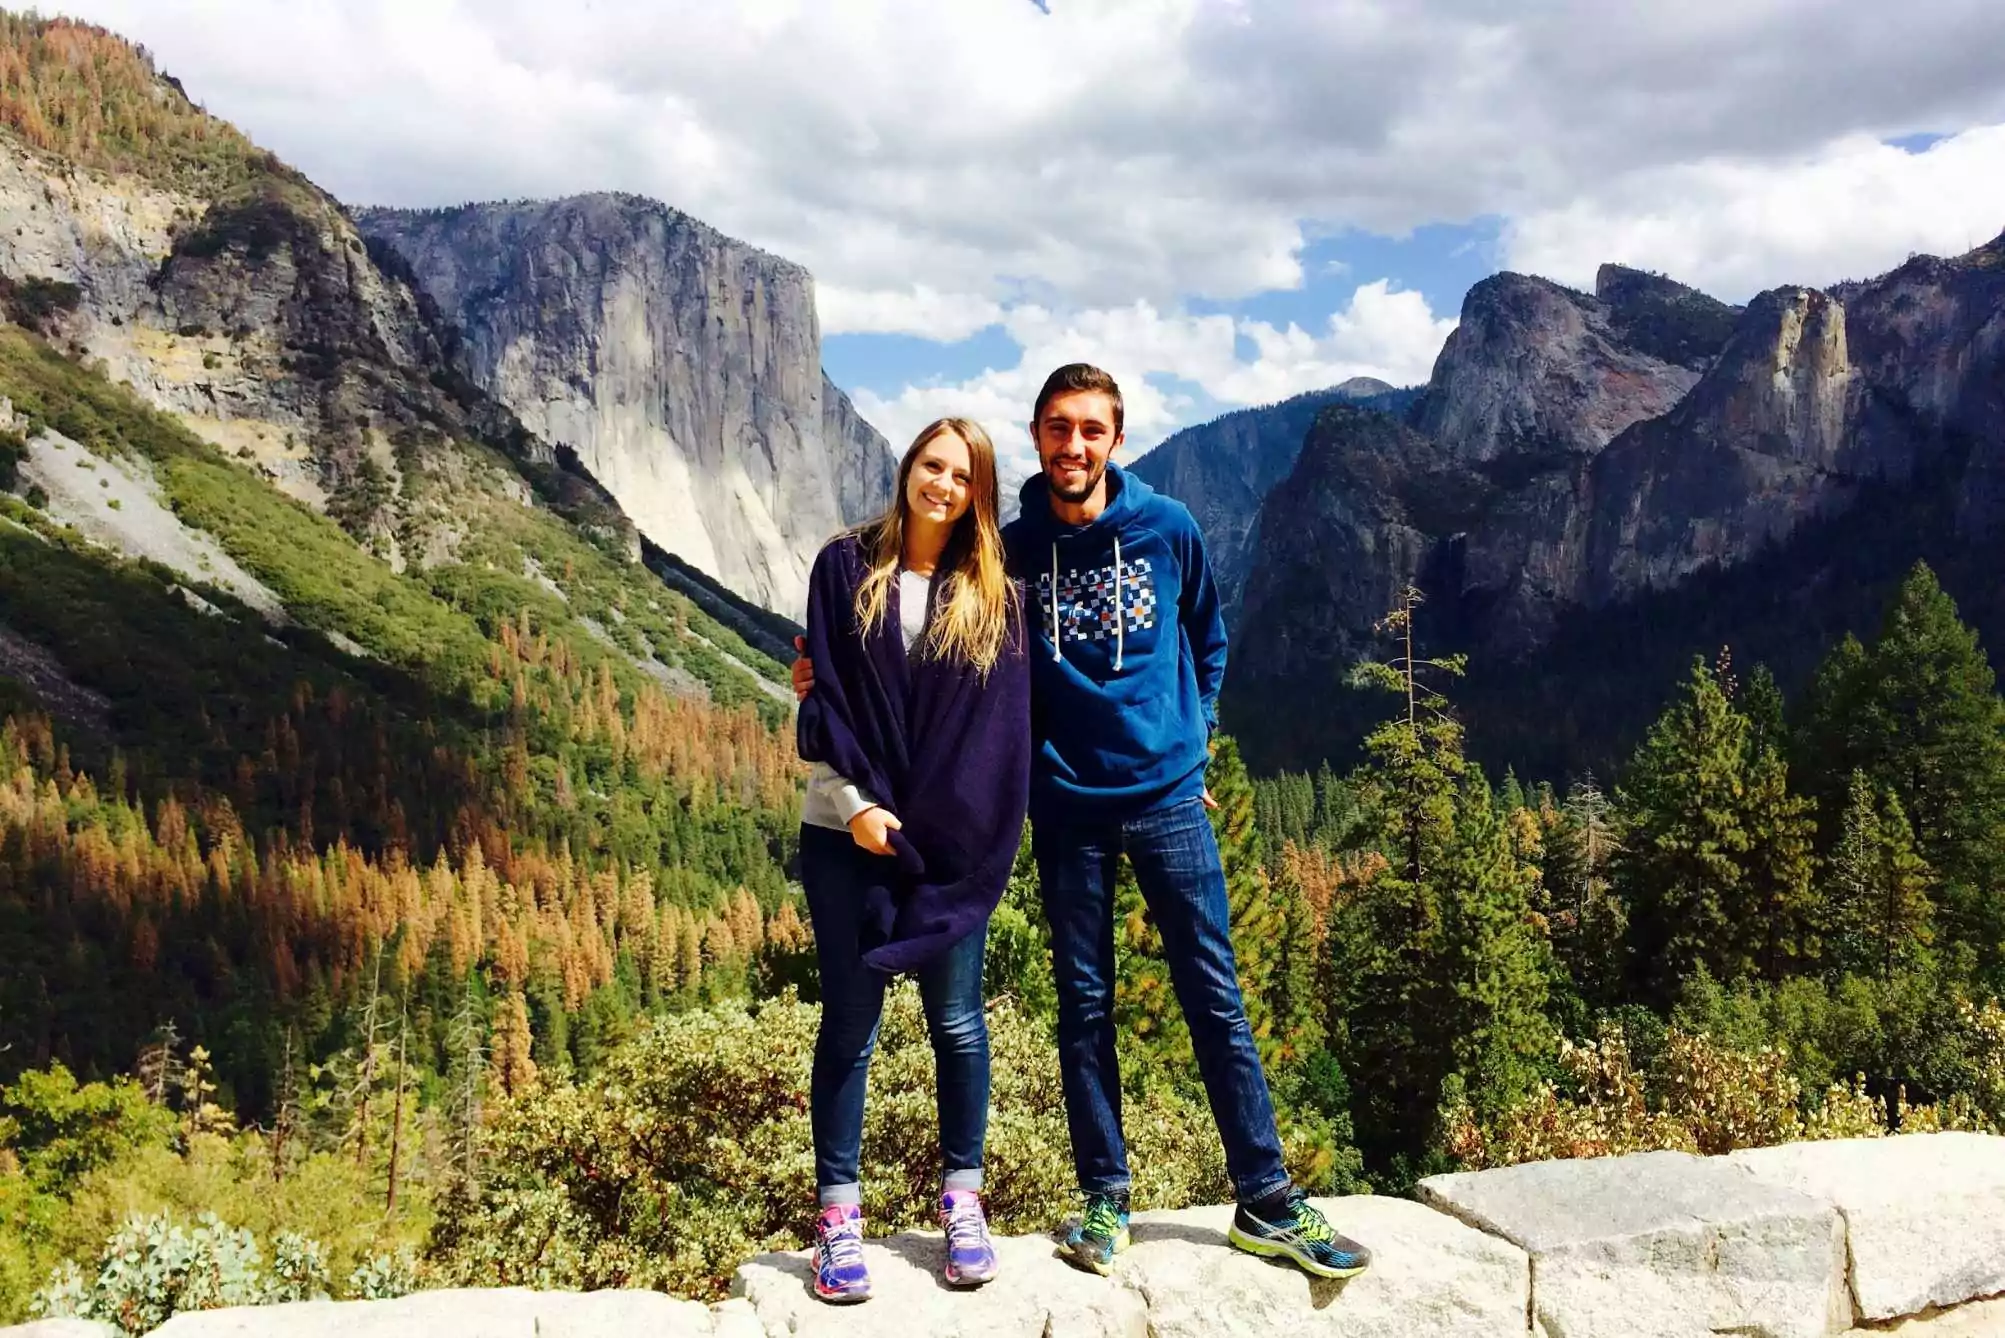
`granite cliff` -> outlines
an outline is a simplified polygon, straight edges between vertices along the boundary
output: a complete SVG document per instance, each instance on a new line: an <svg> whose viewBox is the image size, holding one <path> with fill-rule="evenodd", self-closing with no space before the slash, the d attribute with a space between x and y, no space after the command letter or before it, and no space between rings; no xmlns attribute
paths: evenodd
<svg viewBox="0 0 2005 1338"><path fill-rule="evenodd" d="M1258 548L1258 523L1262 501L1291 471L1308 431L1324 406L1345 403L1367 405L1389 412L1404 412L1416 394L1373 378L1357 377L1331 388L1303 394L1277 404L1240 410L1173 434L1134 462L1133 471L1158 489L1185 502L1199 522L1230 621L1236 618L1245 582Z"/></svg>
<svg viewBox="0 0 2005 1338"><path fill-rule="evenodd" d="M332 519L391 570L425 577L463 561L492 564L495 534L555 519L611 557L638 565L645 547L635 526L565 441L548 439L464 373L463 337L392 249L368 241L339 201L199 105L141 49L102 29L65 19L27 20L8 30L24 84L10 87L10 119L0 130L0 314L31 333L48 356L124 388L194 433L241 470L247 495L269 485ZM55 497L59 519L127 556L207 553L182 511L165 505L172 481L144 461L133 464L114 502L109 479L71 497L72 470L57 467L65 441L104 444L118 433L88 416L65 422L27 406L25 485ZM743 610L709 577L691 570L672 583L716 622L763 645L784 646L789 632ZM825 417L849 440L868 432L812 365L805 387L804 433L819 439ZM690 653L708 664L722 652L694 632ZM872 463L865 459L844 486L868 488ZM636 644L627 648L644 670L664 668ZM303 612L265 601L275 621ZM739 671L725 662L710 677L736 681ZM114 135L101 127L108 115L124 128ZM702 691L685 675L677 690Z"/></svg>
<svg viewBox="0 0 2005 1338"><path fill-rule="evenodd" d="M1401 424L1333 408L1317 417L1290 475L1264 499L1228 688L1228 724L1250 735L1260 761L1301 763L1354 745L1358 721L1340 711L1317 728L1265 728L1253 704L1327 690L1349 661L1369 651L1389 593L1416 583L1430 599L1427 630L1438 650L1468 650L1478 662L1474 693L1495 722L1570 701L1583 678L1634 675L1638 698L1652 703L1683 661L1730 641L1794 677L1916 558L1930 559L1995 644L2005 612L1981 555L2005 514L2005 238L1958 258L1919 257L1883 277L1822 291L1786 286L1733 309L1655 275L1605 266L1592 296L1524 276L1500 274L1474 287L1423 396ZM1608 761L1627 704L1585 727L1593 746L1540 757L1560 769Z"/></svg>
<svg viewBox="0 0 2005 1338"><path fill-rule="evenodd" d="M651 541L775 612L799 613L814 552L837 529L875 513L890 495L894 461L885 442L822 372L812 278L796 265L744 245L665 205L628 195L596 194L549 202L475 205L437 211L360 210L355 219L370 240L401 258L427 294L462 332L456 363L471 380L515 411L536 435L571 448Z"/></svg>

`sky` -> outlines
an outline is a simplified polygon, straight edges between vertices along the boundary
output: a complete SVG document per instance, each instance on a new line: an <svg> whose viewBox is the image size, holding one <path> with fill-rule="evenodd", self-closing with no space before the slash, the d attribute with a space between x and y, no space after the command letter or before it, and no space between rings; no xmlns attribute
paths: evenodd
<svg viewBox="0 0 2005 1338"><path fill-rule="evenodd" d="M58 7L142 41L195 98L349 203L419 206L615 189L654 196L813 271L828 371L899 450L926 421L949 412L982 420L1017 475L1028 468L1024 420L1045 372L1068 360L1100 362L1124 385L1132 456L1191 422L1365 374L1403 385L1424 380L1470 284L1503 267L1589 288L1604 260L1661 270L1731 302L1783 283L1825 284L1886 271L1914 252L1959 253L2005 232L2005 7L1987 0L1697 0L1647 5L1568 0L579 0L72 0Z"/></svg>

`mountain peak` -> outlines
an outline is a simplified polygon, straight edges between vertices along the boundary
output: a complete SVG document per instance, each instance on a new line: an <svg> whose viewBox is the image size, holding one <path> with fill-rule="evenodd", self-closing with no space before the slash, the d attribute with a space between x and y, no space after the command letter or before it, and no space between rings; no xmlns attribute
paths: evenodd
<svg viewBox="0 0 2005 1338"><path fill-rule="evenodd" d="M1611 328L1626 344L1663 362L1695 370L1702 369L1724 347L1741 310L1658 273L1616 264L1603 264L1596 274L1596 298L1607 306Z"/></svg>
<svg viewBox="0 0 2005 1338"><path fill-rule="evenodd" d="M1696 373L1639 344L1618 311L1596 297L1536 276L1502 271L1473 286L1465 300L1459 325L1447 338L1413 424L1465 460L1475 462L1513 455L1546 460L1596 453L1629 424L1664 413L1692 386Z"/></svg>

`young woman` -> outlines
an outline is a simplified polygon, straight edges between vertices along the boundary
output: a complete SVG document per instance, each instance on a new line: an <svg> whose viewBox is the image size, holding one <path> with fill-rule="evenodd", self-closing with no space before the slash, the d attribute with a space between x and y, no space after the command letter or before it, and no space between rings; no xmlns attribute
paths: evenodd
<svg viewBox="0 0 2005 1338"><path fill-rule="evenodd" d="M1030 759L1028 670L1020 595L1005 576L993 445L981 427L950 417L924 428L902 458L893 501L881 519L832 540L819 554L810 580L805 643L819 674L799 714L799 755L815 765L803 811L801 874L817 946L823 1010L810 1083L818 1187L816 1293L834 1303L864 1300L871 1290L863 1256L859 1165L867 1073L888 979L901 971L916 973L936 1060L947 1283L972 1287L992 1279L997 1265L980 1197L990 1075L981 983L987 924L1007 882L1025 817Z"/></svg>

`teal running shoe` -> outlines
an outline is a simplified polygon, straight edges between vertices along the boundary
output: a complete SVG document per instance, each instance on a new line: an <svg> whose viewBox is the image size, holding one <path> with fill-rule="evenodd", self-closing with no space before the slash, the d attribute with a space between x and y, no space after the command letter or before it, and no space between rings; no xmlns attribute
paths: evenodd
<svg viewBox="0 0 2005 1338"><path fill-rule="evenodd" d="M1088 1193L1083 1217L1066 1236L1062 1252L1065 1259L1077 1266L1104 1276L1111 1273L1114 1257L1130 1247L1130 1195L1126 1191L1115 1193Z"/></svg>
<svg viewBox="0 0 2005 1338"><path fill-rule="evenodd" d="M1339 1279L1352 1277L1364 1272L1372 1260L1368 1248L1337 1233L1326 1218L1309 1200L1305 1190L1292 1189L1285 1200L1286 1213L1267 1220L1243 1203L1237 1208L1227 1238L1235 1248L1255 1255L1286 1260L1315 1277Z"/></svg>

